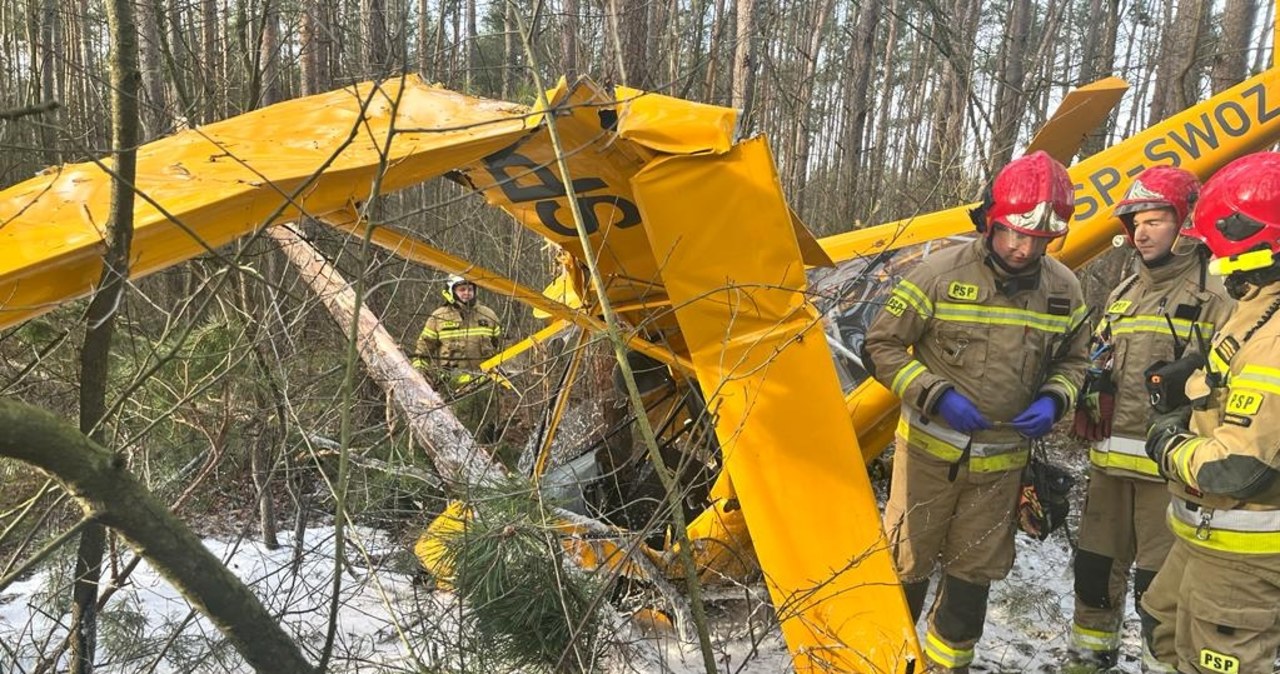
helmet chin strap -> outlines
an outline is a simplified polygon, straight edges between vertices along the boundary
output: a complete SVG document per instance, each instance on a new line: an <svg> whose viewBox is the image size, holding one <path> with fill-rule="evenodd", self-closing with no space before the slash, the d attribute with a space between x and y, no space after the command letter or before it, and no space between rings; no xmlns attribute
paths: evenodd
<svg viewBox="0 0 1280 674"><path fill-rule="evenodd" d="M1022 290L1038 288L1040 279L1039 271L1043 256L1021 269L1013 269L994 251L991 239L988 235L985 240L985 244L987 252L986 261L988 266L998 270L1007 276L1003 279L997 278L998 291L1007 296L1011 296Z"/></svg>

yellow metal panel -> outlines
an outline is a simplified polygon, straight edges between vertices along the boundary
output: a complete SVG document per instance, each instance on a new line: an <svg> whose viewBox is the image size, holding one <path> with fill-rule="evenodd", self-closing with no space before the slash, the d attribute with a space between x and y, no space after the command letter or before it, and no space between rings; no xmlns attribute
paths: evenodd
<svg viewBox="0 0 1280 674"><path fill-rule="evenodd" d="M725 153L731 148L737 113L731 108L702 104L618 85L615 89L615 96L618 102L618 135L654 151L669 154Z"/></svg>
<svg viewBox="0 0 1280 674"><path fill-rule="evenodd" d="M1049 120L1042 126L1023 153L1028 154L1038 151L1044 151L1064 164L1069 164L1077 153L1086 136L1100 126L1119 102L1128 88L1129 84L1119 77L1108 77L1080 87L1068 93Z"/></svg>
<svg viewBox="0 0 1280 674"><path fill-rule="evenodd" d="M561 112L555 118L573 178L572 187L577 194L610 300L619 304L663 297L654 258L644 234L628 181L646 162L631 143L617 139L600 114L614 105L614 98L583 79L573 86L552 91L551 106ZM555 153L544 126L520 143L459 168L466 181L482 192L490 203L507 211L521 224L561 247L579 261L583 259L583 252L567 202L567 188L555 167ZM583 294L580 299L589 306L595 300Z"/></svg>
<svg viewBox="0 0 1280 674"><path fill-rule="evenodd" d="M725 460L798 671L900 672L918 652L915 634L879 522L879 515L816 311L805 301L804 264L764 139L745 142L727 155L661 158L640 172L633 181L656 256L664 261L662 274L703 391L708 392Z"/></svg>
<svg viewBox="0 0 1280 674"><path fill-rule="evenodd" d="M510 145L526 133L523 106L482 100L422 84L416 77L384 82L379 89L372 83L286 102L150 143L139 149L132 276L139 277L217 248L258 228L295 219L303 212L318 215L367 199L386 149L383 191L393 191L415 184ZM63 301L87 294L100 275L101 237L109 206L110 176L98 163L61 166L0 193L0 328L42 313ZM385 148L393 122L397 132L394 143Z"/></svg>

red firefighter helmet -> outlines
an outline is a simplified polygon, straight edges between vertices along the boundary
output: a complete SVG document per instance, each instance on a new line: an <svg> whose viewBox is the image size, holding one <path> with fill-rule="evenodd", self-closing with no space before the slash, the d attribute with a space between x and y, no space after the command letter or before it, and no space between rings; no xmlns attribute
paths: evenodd
<svg viewBox="0 0 1280 674"><path fill-rule="evenodd" d="M994 223L1030 236L1045 238L1057 238L1067 234L1069 221L1074 213L1074 188L1065 168L1045 152L1038 151L1009 162L996 177L990 192L990 205L986 210L987 235L990 236Z"/></svg>
<svg viewBox="0 0 1280 674"><path fill-rule="evenodd" d="M1273 255L1280 251L1280 152L1259 152L1235 160L1216 173L1206 184L1195 206L1192 226L1183 233L1203 242L1216 260L1214 265L1221 274L1264 268L1273 265Z"/></svg>
<svg viewBox="0 0 1280 674"><path fill-rule="evenodd" d="M1170 166L1157 166L1146 169L1134 181L1123 199L1118 203L1113 212L1122 221L1129 244L1133 243L1133 220L1135 215L1143 211L1165 208L1172 209L1180 228L1189 227L1191 210L1198 197L1200 189L1199 179L1187 170Z"/></svg>

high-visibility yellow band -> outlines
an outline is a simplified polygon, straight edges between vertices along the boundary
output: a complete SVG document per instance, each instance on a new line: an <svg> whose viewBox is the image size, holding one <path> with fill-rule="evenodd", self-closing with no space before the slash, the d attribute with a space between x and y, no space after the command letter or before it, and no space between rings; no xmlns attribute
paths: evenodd
<svg viewBox="0 0 1280 674"><path fill-rule="evenodd" d="M1197 328L1200 336L1207 339L1212 336L1215 328L1214 324L1205 322L1194 322L1187 319L1172 318L1168 319L1163 315L1137 315L1133 316L1123 316L1110 320L1113 335L1141 333L1152 333L1160 335L1171 335L1169 323L1172 322L1174 331L1180 339L1187 340L1191 339Z"/></svg>
<svg viewBox="0 0 1280 674"><path fill-rule="evenodd" d="M1064 389L1067 400L1076 400L1078 390L1074 383L1069 380L1065 375L1059 374L1055 374L1048 378L1046 383L1051 384L1056 384Z"/></svg>
<svg viewBox="0 0 1280 674"><path fill-rule="evenodd" d="M435 331L428 328L424 328L421 334L421 338L434 339L439 339L439 333Z"/></svg>
<svg viewBox="0 0 1280 674"><path fill-rule="evenodd" d="M893 293L915 309L920 316L927 317L933 315L933 304L926 294L918 287L909 281L904 279L894 288Z"/></svg>
<svg viewBox="0 0 1280 674"><path fill-rule="evenodd" d="M1104 469L1119 469L1153 477L1161 477L1157 464L1145 455L1140 457L1114 451L1104 451L1095 447L1090 449L1090 461L1094 466Z"/></svg>
<svg viewBox="0 0 1280 674"><path fill-rule="evenodd" d="M971 446L968 461L969 470L976 473L999 472L1020 469L1027 464L1029 454L1028 449L1019 442L998 445L980 444ZM944 461L952 463L959 461L963 454L963 448L912 425L904 415L899 418L897 433L910 445L915 445L930 454Z"/></svg>
<svg viewBox="0 0 1280 674"><path fill-rule="evenodd" d="M1119 648L1121 641L1121 636L1119 632L1115 631L1096 630L1083 627L1077 624L1072 625L1072 645L1090 651L1112 651Z"/></svg>
<svg viewBox="0 0 1280 674"><path fill-rule="evenodd" d="M1280 370L1264 366L1250 365L1245 365L1240 372L1231 378L1231 388L1240 387L1280 394Z"/></svg>
<svg viewBox="0 0 1280 674"><path fill-rule="evenodd" d="M936 306L936 318L946 321L973 323L985 325L1005 325L1023 327L1059 334L1068 332L1072 325L1070 316L1055 315L1014 308L944 302L939 302Z"/></svg>
<svg viewBox="0 0 1280 674"><path fill-rule="evenodd" d="M498 331L492 328L464 328L462 329L450 329L442 330L438 333L438 337L441 341L455 339L478 336L485 337L495 337L499 335Z"/></svg>
<svg viewBox="0 0 1280 674"><path fill-rule="evenodd" d="M1169 450L1164 460L1167 468L1171 468L1178 476L1180 481L1185 484L1196 485L1190 466L1191 457L1197 447L1207 441L1207 438L1199 437L1193 437L1179 443L1176 447Z"/></svg>
<svg viewBox="0 0 1280 674"><path fill-rule="evenodd" d="M946 668L956 668L968 666L974 660L974 652L973 648L961 649L953 648L945 643L930 630L926 634L925 653L930 660Z"/></svg>
<svg viewBox="0 0 1280 674"><path fill-rule="evenodd" d="M1273 252L1269 249L1262 249L1224 258L1216 258L1210 261L1208 272L1213 275L1224 276L1236 272L1241 272L1264 268L1270 266L1273 262Z"/></svg>
<svg viewBox="0 0 1280 674"><path fill-rule="evenodd" d="M1280 554L1280 532L1244 532L1213 528L1212 520L1206 530L1197 535L1199 527L1183 521L1174 515L1171 509L1168 519L1171 530L1181 538L1196 546L1219 551L1242 554Z"/></svg>
<svg viewBox="0 0 1280 674"><path fill-rule="evenodd" d="M914 380L927 371L926 367L918 361L912 360L905 366L901 368L891 383L891 390L901 399L905 390Z"/></svg>

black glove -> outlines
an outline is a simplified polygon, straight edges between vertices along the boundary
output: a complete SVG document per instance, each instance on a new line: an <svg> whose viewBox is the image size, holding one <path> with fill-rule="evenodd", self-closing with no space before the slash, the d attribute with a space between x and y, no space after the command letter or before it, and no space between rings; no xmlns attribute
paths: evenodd
<svg viewBox="0 0 1280 674"><path fill-rule="evenodd" d="M1167 413L1156 415L1148 431L1145 444L1145 452L1159 467L1162 473L1166 472L1165 457L1169 449L1178 444L1181 440L1191 435L1188 428L1191 412L1190 407L1184 406Z"/></svg>
<svg viewBox="0 0 1280 674"><path fill-rule="evenodd" d="M1149 397L1149 401L1156 413L1161 415L1175 411L1190 402L1185 393L1186 383L1195 372L1205 367L1205 357L1197 352L1185 356L1172 362L1158 361L1149 366L1144 373L1144 381Z"/></svg>

